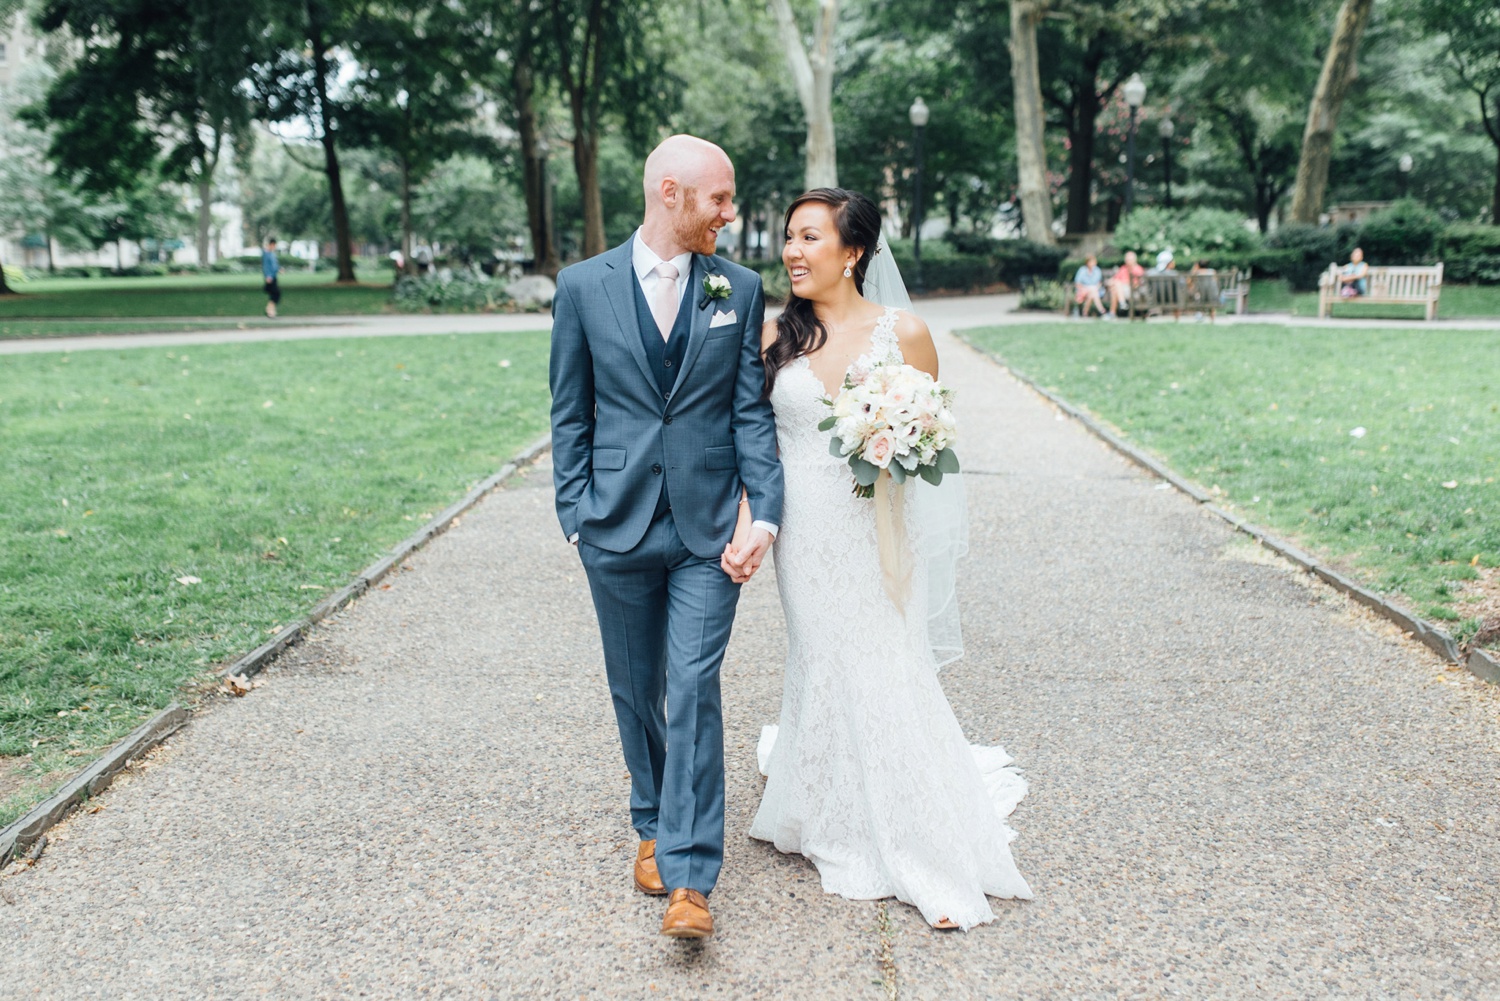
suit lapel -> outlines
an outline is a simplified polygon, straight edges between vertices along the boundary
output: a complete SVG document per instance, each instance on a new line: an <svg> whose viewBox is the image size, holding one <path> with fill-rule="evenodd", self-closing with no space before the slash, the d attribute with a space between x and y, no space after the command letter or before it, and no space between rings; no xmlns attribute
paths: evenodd
<svg viewBox="0 0 1500 1001"><path fill-rule="evenodd" d="M657 383L643 346L635 301L637 280L632 265L632 250L634 241L634 236L608 256L606 263L610 270L603 279L606 298L615 314L618 329L623 337L626 347L647 380L654 388Z"/></svg>
<svg viewBox="0 0 1500 1001"><path fill-rule="evenodd" d="M685 355L676 383L679 387L685 383L702 349L713 313L713 301L704 296L702 288L705 277L714 270L714 258L694 254L690 282L685 292L681 308L694 310L691 317L690 334Z"/></svg>

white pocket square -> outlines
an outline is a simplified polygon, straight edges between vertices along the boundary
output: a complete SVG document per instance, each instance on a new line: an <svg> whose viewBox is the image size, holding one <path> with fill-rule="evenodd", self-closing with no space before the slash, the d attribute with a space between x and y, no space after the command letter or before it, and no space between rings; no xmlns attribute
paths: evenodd
<svg viewBox="0 0 1500 1001"><path fill-rule="evenodd" d="M734 309L728 312L715 312L710 324L710 329L725 325L733 324L738 321Z"/></svg>

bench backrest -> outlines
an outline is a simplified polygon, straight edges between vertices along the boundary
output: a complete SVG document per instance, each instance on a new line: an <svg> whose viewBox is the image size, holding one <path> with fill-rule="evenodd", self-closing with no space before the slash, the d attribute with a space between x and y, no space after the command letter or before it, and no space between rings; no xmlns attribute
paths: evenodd
<svg viewBox="0 0 1500 1001"><path fill-rule="evenodd" d="M1146 274L1143 279L1152 303L1159 307L1175 307L1182 305L1183 291L1183 275L1177 274Z"/></svg>

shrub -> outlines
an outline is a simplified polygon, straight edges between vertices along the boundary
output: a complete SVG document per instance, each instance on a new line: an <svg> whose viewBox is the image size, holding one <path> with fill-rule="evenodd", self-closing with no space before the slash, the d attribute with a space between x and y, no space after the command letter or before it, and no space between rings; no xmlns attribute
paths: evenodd
<svg viewBox="0 0 1500 1001"><path fill-rule="evenodd" d="M1112 242L1120 251L1135 250L1146 266L1163 250L1171 250L1181 266L1201 258L1214 267L1223 267L1226 259L1252 253L1261 247L1260 235L1246 226L1244 217L1234 212L1209 208L1199 208L1183 212L1148 206L1135 210L1117 225Z"/></svg>
<svg viewBox="0 0 1500 1001"><path fill-rule="evenodd" d="M1046 310L1054 312L1061 312L1069 300L1070 284L1046 279L1024 281L1020 290L1019 308L1023 309Z"/></svg>
<svg viewBox="0 0 1500 1001"><path fill-rule="evenodd" d="M1435 257L1444 263L1444 282L1500 283L1500 226L1456 224L1448 227L1435 242Z"/></svg>
<svg viewBox="0 0 1500 1001"><path fill-rule="evenodd" d="M1358 239L1366 260L1370 265L1416 265L1434 263L1436 247L1445 226L1435 213L1410 198L1392 203L1389 208L1373 214L1363 223Z"/></svg>
<svg viewBox="0 0 1500 1001"><path fill-rule="evenodd" d="M1027 240L1017 239L997 241L991 254L1000 280L1011 286L1020 287L1023 278L1053 274L1067 253L1064 247L1042 244Z"/></svg>
<svg viewBox="0 0 1500 1001"><path fill-rule="evenodd" d="M950 230L941 237L957 254L975 256L992 256L1003 242L984 233L970 231Z"/></svg>
<svg viewBox="0 0 1500 1001"><path fill-rule="evenodd" d="M434 311L439 312L494 311L505 307L511 302L500 283L492 281L481 273L467 270L451 271L444 270L435 275L398 276L394 289L394 296L397 307L408 312Z"/></svg>
<svg viewBox="0 0 1500 1001"><path fill-rule="evenodd" d="M1348 224L1337 227L1320 227L1309 224L1294 223L1283 226L1270 235L1266 242L1268 249L1289 251L1280 274L1288 280L1294 290L1308 291L1317 289L1319 276L1333 263L1346 260L1354 247L1358 245L1360 226Z"/></svg>

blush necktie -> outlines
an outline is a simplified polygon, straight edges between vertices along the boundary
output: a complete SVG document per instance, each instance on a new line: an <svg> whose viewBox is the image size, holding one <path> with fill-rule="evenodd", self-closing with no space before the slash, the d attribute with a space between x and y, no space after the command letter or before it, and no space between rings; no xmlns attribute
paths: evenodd
<svg viewBox="0 0 1500 1001"><path fill-rule="evenodd" d="M663 262L654 269L658 277L651 310L664 340L669 339L677 314L679 303L679 297L676 282L679 272L675 266L668 262Z"/></svg>

